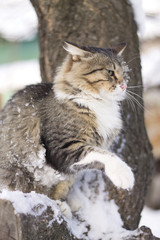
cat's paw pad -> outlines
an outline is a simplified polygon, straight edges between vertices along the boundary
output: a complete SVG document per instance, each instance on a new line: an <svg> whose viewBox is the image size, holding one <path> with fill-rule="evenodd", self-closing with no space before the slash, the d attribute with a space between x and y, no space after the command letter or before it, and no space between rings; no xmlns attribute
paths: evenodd
<svg viewBox="0 0 160 240"><path fill-rule="evenodd" d="M106 164L105 170L106 174L114 184L116 186L119 188L127 189L128 190L133 188L134 184L134 176L132 172L130 167L124 162L119 158L117 157L113 157L107 165Z"/></svg>

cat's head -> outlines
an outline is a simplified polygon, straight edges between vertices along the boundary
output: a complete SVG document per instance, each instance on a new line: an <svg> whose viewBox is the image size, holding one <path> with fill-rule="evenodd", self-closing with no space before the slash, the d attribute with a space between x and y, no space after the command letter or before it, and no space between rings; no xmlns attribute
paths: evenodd
<svg viewBox="0 0 160 240"><path fill-rule="evenodd" d="M107 99L111 99L119 101L125 99L125 93L127 86L128 76L127 71L129 70L122 59L121 55L127 44L122 43L113 48L103 49L104 48L86 47L80 47L77 45L67 42L65 42L64 48L69 54L63 63L60 67L55 78L54 86L56 95L60 98L73 98L79 97L83 95L89 95L98 98Z"/></svg>

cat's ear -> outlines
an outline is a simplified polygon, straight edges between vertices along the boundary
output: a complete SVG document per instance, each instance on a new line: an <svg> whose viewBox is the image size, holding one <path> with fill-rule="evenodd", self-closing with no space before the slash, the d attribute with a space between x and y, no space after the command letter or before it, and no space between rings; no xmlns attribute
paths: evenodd
<svg viewBox="0 0 160 240"><path fill-rule="evenodd" d="M64 46L63 47L66 51L72 55L72 57L73 61L77 61L81 59L80 58L85 56L87 52L88 51L86 51L82 49L76 45L72 43L68 42L64 42Z"/></svg>
<svg viewBox="0 0 160 240"><path fill-rule="evenodd" d="M123 42L113 47L112 46L113 53L114 51L117 55L121 56L127 45L125 42Z"/></svg>

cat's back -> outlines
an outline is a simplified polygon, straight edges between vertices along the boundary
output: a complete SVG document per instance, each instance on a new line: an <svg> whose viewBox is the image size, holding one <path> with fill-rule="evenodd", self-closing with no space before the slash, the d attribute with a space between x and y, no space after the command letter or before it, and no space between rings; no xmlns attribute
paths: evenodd
<svg viewBox="0 0 160 240"><path fill-rule="evenodd" d="M50 93L52 90L52 84L44 84L30 85L23 89L17 92L8 102L5 106L0 113L0 118L1 122L0 122L4 127L5 123L10 124L8 123L12 124L11 120L17 119L16 120L16 121L21 120L28 116L28 118L32 117L33 116L39 115L39 106Z"/></svg>
<svg viewBox="0 0 160 240"><path fill-rule="evenodd" d="M0 190L7 186L11 189L17 189L25 191L29 191L32 189L33 185L37 186L39 179L35 173L39 172L44 165L45 167L45 150L41 142L41 126L42 106L45 105L47 106L47 102L52 98L54 98L54 94L52 88L52 84L48 83L43 84L31 85L19 91L11 98L3 109L0 113Z"/></svg>
<svg viewBox="0 0 160 240"><path fill-rule="evenodd" d="M12 158L10 157L18 159L19 157L18 155L23 152L24 155L27 154L28 149L32 150L35 145L35 149L39 144L40 140L40 116L41 114L40 109L43 102L47 100L48 96L52 93L52 84L47 83L45 84L40 84L27 86L26 88L17 92L8 102L4 108L0 113L0 147L1 159ZM12 155L14 151L14 156Z"/></svg>

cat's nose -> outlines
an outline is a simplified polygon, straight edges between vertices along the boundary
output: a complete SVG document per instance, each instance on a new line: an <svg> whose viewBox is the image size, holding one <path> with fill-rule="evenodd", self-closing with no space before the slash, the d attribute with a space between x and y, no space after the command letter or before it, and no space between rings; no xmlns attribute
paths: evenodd
<svg viewBox="0 0 160 240"><path fill-rule="evenodd" d="M123 91L127 88L127 84L126 83L122 83L120 87L121 87Z"/></svg>

